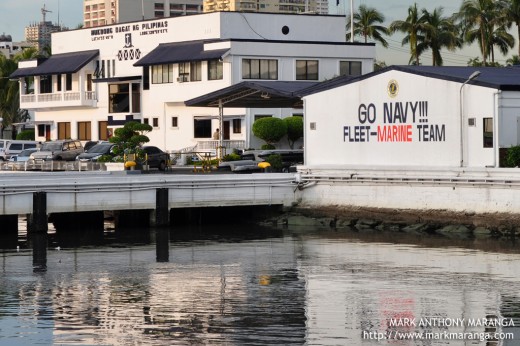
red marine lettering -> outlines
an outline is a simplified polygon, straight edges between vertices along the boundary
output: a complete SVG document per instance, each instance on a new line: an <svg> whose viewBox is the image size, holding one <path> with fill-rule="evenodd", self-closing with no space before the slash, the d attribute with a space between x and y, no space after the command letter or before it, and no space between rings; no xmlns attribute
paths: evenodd
<svg viewBox="0 0 520 346"><path fill-rule="evenodd" d="M378 142L412 142L412 125L385 125L383 126L378 126L377 133Z"/></svg>

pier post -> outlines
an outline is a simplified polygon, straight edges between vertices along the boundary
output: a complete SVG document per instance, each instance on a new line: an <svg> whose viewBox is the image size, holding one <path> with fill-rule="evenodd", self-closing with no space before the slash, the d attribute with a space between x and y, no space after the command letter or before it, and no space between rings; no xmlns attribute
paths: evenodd
<svg viewBox="0 0 520 346"><path fill-rule="evenodd" d="M169 252L170 232L170 228L161 227L163 228L155 228L156 252L156 258L157 262L169 262Z"/></svg>
<svg viewBox="0 0 520 346"><path fill-rule="evenodd" d="M169 190L166 188L160 188L156 190L156 207L154 211L152 211L150 223L152 227L161 227L169 225Z"/></svg>
<svg viewBox="0 0 520 346"><path fill-rule="evenodd" d="M1 231L0 232L0 248L9 249L16 248L18 241L18 215L2 215L0 218Z"/></svg>
<svg viewBox="0 0 520 346"><path fill-rule="evenodd" d="M46 192L35 192L33 195L33 212L30 221L30 229L33 247L33 271L45 271L47 262L47 237L48 227L47 204Z"/></svg>

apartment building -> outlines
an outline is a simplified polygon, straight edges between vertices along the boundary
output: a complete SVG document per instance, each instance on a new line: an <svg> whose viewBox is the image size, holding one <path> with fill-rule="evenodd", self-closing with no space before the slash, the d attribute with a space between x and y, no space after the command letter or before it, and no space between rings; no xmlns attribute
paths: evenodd
<svg viewBox="0 0 520 346"><path fill-rule="evenodd" d="M306 13L327 14L328 10L324 12L323 0L245 0L204 0L204 12L228 11L251 12L278 13ZM320 7L318 5L318 1L320 2Z"/></svg>
<svg viewBox="0 0 520 346"><path fill-rule="evenodd" d="M94 27L141 20L157 18L181 16L202 13L202 0L105 0L84 0L83 8L84 12L84 27Z"/></svg>

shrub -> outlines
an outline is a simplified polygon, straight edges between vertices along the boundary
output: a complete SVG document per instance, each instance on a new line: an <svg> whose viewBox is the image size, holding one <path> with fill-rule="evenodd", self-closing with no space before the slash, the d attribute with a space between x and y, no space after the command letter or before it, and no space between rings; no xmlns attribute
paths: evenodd
<svg viewBox="0 0 520 346"><path fill-rule="evenodd" d="M286 124L287 128L287 137L289 144L290 148L293 149L294 145L294 144L298 139L302 138L304 133L303 128L303 117L297 116L291 116L293 117L288 117L283 119L283 120Z"/></svg>
<svg viewBox="0 0 520 346"><path fill-rule="evenodd" d="M506 156L506 163L507 167L516 167L520 166L520 146L513 146L508 149Z"/></svg>
<svg viewBox="0 0 520 346"><path fill-rule="evenodd" d="M26 131L21 131L21 132L17 134L16 139L19 140L29 140L34 141L35 139L35 131L33 130L24 130Z"/></svg>
<svg viewBox="0 0 520 346"><path fill-rule="evenodd" d="M223 161L237 161L241 159L241 156L238 154L234 153L230 153L230 154L224 156L222 160Z"/></svg>
<svg viewBox="0 0 520 346"><path fill-rule="evenodd" d="M274 150L275 148L275 146L271 144L265 144L261 146L261 150Z"/></svg>
<svg viewBox="0 0 520 346"><path fill-rule="evenodd" d="M153 129L152 126L134 121L125 123L125 124L122 128L118 128L114 131L114 135L108 140L112 143L116 144L114 148L114 152L116 155L131 154L139 154L139 148L145 143L149 142L149 138L145 134Z"/></svg>
<svg viewBox="0 0 520 346"><path fill-rule="evenodd" d="M273 117L266 117L256 120L253 124L252 131L255 136L263 140L269 144L277 143L287 132L287 125L282 119Z"/></svg>
<svg viewBox="0 0 520 346"><path fill-rule="evenodd" d="M272 154L268 156L265 161L269 163L270 164L273 171L281 171L283 167L282 156L278 154Z"/></svg>

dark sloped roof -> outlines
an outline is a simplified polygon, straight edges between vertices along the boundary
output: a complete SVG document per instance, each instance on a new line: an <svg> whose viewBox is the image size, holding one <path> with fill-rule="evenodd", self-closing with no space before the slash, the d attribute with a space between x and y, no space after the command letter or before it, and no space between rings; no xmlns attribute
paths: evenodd
<svg viewBox="0 0 520 346"><path fill-rule="evenodd" d="M244 81L233 85L184 102L188 106L213 107L218 107L220 99L225 107L250 108L298 108L302 106L301 99L298 95L298 91L316 84L318 82L288 81Z"/></svg>
<svg viewBox="0 0 520 346"><path fill-rule="evenodd" d="M379 74L394 70L432 78L442 79L460 83L464 83L472 73L479 70L482 74L468 83L471 84L506 91L520 91L520 68L516 67L479 67L445 66L389 66L389 67L367 74L353 78L346 76L341 76L329 81L323 82L313 87L301 91L299 96L304 96L335 88L362 80L367 79Z"/></svg>
<svg viewBox="0 0 520 346"><path fill-rule="evenodd" d="M88 50L90 51L85 51L52 55L52 56L45 60L36 67L28 68L21 68L16 70L9 78L17 78L31 76L48 75L72 73L76 73L83 67L99 55L99 50Z"/></svg>
<svg viewBox="0 0 520 346"><path fill-rule="evenodd" d="M186 42L167 43L161 44L134 64L134 66L146 66L163 64L180 63L184 62L220 59L229 49L204 50L204 41L192 41Z"/></svg>

